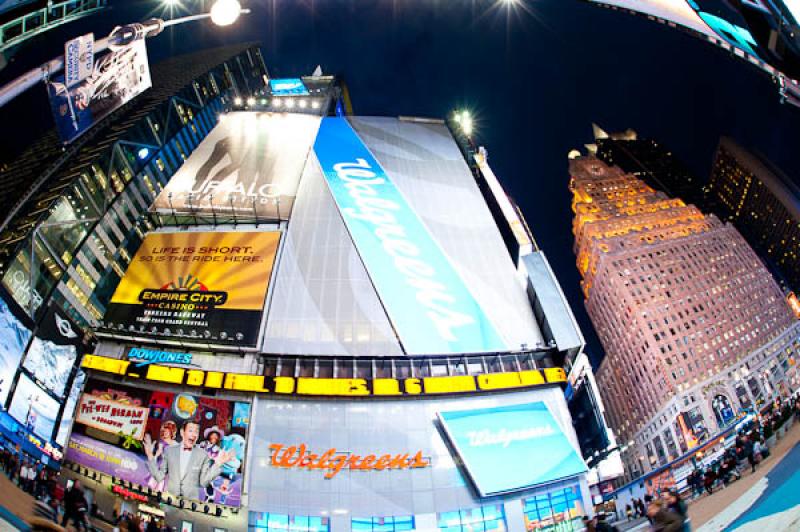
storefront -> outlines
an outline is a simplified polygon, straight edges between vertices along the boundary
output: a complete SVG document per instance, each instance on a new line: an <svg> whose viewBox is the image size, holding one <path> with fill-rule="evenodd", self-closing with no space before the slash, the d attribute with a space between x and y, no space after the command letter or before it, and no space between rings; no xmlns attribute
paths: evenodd
<svg viewBox="0 0 800 532"><path fill-rule="evenodd" d="M527 391L470 397L391 400L326 400L257 398L254 403L247 475L250 532L274 530L320 531L361 530L441 530L449 532L483 530L550 530L558 523L563 530L577 529L590 503L583 462L575 450L577 446L562 393L558 386Z"/></svg>

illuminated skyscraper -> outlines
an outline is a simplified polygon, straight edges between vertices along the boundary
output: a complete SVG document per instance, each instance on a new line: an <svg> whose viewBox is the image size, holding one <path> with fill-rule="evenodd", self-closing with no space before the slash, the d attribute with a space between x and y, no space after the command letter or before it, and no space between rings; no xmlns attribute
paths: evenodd
<svg viewBox="0 0 800 532"><path fill-rule="evenodd" d="M592 157L579 157L574 151L570 161L571 189L573 196L575 247L588 312L607 353L597 373L597 381L620 441L634 440L636 451L625 457L631 470L640 473L678 456L700 441L707 439L733 422L737 412L779 392L786 384L787 357L797 356L800 346L796 341L798 331L775 281L736 229L676 198L670 198L633 176Z"/></svg>

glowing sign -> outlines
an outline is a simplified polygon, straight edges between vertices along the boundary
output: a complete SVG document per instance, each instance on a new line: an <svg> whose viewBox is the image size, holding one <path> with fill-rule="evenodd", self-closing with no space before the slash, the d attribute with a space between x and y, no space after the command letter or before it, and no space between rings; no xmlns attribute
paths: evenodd
<svg viewBox="0 0 800 532"><path fill-rule="evenodd" d="M297 78L287 78L285 79L271 79L269 82L272 95L277 96L304 95L310 94L301 79Z"/></svg>
<svg viewBox="0 0 800 532"><path fill-rule="evenodd" d="M567 378L563 368L555 368L475 375L396 379L392 378L365 379L353 378L321 378L269 377L262 375L231 373L163 366L152 364L145 367L143 372L130 362L96 355L85 355L82 364L84 368L135 379L142 378L147 380L185 386L285 395L331 396L338 397L399 396L439 395L526 388L565 383Z"/></svg>
<svg viewBox="0 0 800 532"><path fill-rule="evenodd" d="M787 301L791 309L794 313L797 318L800 319L800 301L796 295L792 291L787 297Z"/></svg>
<svg viewBox="0 0 800 532"><path fill-rule="evenodd" d="M511 492L582 474L588 469L543 402L535 403L463 411L439 412L438 416L447 436L464 464L465 469L482 497Z"/></svg>
<svg viewBox="0 0 800 532"><path fill-rule="evenodd" d="M292 468L304 468L310 471L317 470L327 470L323 478L332 479L343 469L362 471L377 471L397 469L414 469L428 467L432 464L430 460L422 456L422 451L418 451L412 457L409 453L392 455L388 454L370 454L363 456L331 448L319 455L308 451L305 443L298 446L286 446L282 444L271 444L269 447L272 451L270 464L275 467Z"/></svg>

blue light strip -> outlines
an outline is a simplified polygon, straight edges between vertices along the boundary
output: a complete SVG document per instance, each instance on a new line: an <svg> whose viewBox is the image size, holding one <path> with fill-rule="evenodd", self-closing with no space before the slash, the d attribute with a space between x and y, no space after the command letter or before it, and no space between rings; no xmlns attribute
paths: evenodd
<svg viewBox="0 0 800 532"><path fill-rule="evenodd" d="M329 117L322 120L314 148L327 182L350 234L404 347L409 354L468 353L503 351L507 347L456 271L415 212L345 118Z"/></svg>

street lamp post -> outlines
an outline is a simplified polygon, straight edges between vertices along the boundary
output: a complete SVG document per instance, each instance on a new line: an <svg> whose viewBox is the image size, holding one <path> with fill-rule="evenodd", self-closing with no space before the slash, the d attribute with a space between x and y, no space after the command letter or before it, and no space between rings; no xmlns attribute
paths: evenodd
<svg viewBox="0 0 800 532"><path fill-rule="evenodd" d="M222 26L230 25L237 20L240 14L249 13L250 9L242 9L237 0L216 0L209 12L172 19L165 21L159 18L153 18L141 23L134 23L116 27L108 36L97 41L94 46L95 53L128 46L135 41L158 35L164 28L192 21L210 19L217 25ZM38 83L47 79L64 68L64 55L60 55L30 70L0 88L0 108L4 105Z"/></svg>

